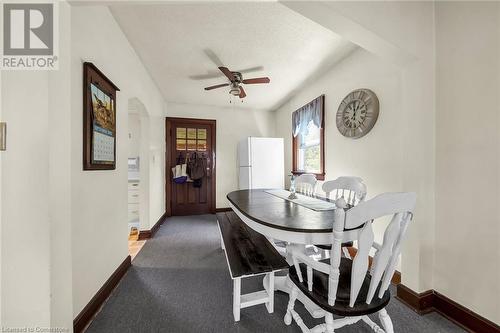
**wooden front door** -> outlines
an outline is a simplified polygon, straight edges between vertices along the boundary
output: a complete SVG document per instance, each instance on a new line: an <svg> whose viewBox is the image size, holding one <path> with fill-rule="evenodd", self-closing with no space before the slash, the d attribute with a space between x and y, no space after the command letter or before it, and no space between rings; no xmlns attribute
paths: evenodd
<svg viewBox="0 0 500 333"><path fill-rule="evenodd" d="M216 156L215 149L216 120L191 119L185 118L172 118L166 117L166 199L167 215L171 216L215 213L215 185L216 187L215 160ZM183 163L195 154L202 158L206 159L207 170L205 175L197 186L192 182L187 182L180 184L173 181L173 177L172 168L179 163Z"/></svg>

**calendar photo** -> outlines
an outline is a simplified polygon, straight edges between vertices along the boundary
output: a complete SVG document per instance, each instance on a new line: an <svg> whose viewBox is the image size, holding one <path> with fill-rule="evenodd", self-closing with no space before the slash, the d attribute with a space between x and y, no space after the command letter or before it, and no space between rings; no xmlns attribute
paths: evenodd
<svg viewBox="0 0 500 333"><path fill-rule="evenodd" d="M115 169L116 157L116 91L120 90L101 72L92 63L84 63L84 82L85 86L84 107L84 170L106 170Z"/></svg>
<svg viewBox="0 0 500 333"><path fill-rule="evenodd" d="M114 163L115 114L113 108L113 101L110 96L107 95L92 83L91 85L93 120L93 137L92 148L93 152L92 159L93 163Z"/></svg>

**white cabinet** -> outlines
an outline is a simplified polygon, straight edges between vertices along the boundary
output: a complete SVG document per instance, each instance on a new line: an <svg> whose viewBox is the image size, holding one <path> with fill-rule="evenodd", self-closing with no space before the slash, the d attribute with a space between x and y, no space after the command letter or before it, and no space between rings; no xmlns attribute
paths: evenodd
<svg viewBox="0 0 500 333"><path fill-rule="evenodd" d="M128 218L129 228L134 227L139 227L139 204L140 200L139 187L139 181L129 181L128 186Z"/></svg>
<svg viewBox="0 0 500 333"><path fill-rule="evenodd" d="M139 191L137 190L129 190L128 193L128 203L130 204L134 204L139 203Z"/></svg>
<svg viewBox="0 0 500 333"><path fill-rule="evenodd" d="M128 222L131 223L138 223L139 221L139 204L129 204L128 207Z"/></svg>

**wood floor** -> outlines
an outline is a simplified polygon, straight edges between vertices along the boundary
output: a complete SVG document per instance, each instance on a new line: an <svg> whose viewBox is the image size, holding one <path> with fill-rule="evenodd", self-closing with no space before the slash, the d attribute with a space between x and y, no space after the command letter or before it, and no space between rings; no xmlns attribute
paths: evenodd
<svg viewBox="0 0 500 333"><path fill-rule="evenodd" d="M129 255L130 255L132 260L133 260L145 244L146 240L138 240L138 234L134 234L136 235L130 235L128 241L128 245Z"/></svg>

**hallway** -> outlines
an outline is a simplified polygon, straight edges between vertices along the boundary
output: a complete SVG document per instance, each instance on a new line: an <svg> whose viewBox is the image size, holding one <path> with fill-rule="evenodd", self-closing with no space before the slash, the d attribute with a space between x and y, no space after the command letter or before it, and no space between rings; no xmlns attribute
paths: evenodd
<svg viewBox="0 0 500 333"><path fill-rule="evenodd" d="M131 267L89 327L87 332L176 332L301 332L296 325L284 326L283 319L288 297L282 293L275 293L275 314L268 314L264 305L242 310L240 323L234 323L232 313L232 283L220 245L218 229L214 215L175 217L167 219L152 239L147 242L132 263ZM436 313L420 316L393 298L387 309L393 319L394 327L397 332L464 332L461 329ZM260 288L261 278L245 279L241 287L245 293ZM342 328L339 332L372 332L365 324ZM305 318L308 325L314 324L301 305L297 305L296 309Z"/></svg>

